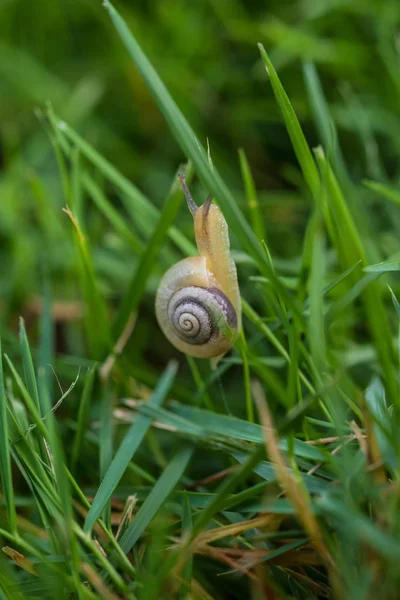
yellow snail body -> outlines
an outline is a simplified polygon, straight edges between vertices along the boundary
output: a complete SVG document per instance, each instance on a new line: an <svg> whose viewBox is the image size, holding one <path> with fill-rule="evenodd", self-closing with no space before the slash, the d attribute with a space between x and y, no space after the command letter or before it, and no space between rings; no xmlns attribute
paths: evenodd
<svg viewBox="0 0 400 600"><path fill-rule="evenodd" d="M163 333L174 346L188 355L200 358L213 358L223 356L232 346L241 328L241 304L235 263L231 257L227 224L218 206L212 205L210 196L202 206L197 207L188 190L184 176L179 175L189 208L193 215L195 234L199 255L182 260L168 270L160 282L156 298L156 316Z"/></svg>

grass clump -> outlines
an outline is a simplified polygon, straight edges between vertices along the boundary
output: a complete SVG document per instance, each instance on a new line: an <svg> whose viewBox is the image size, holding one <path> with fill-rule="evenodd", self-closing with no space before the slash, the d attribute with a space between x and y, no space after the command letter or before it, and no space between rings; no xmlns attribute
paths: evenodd
<svg viewBox="0 0 400 600"><path fill-rule="evenodd" d="M363 81L372 103L365 112L356 94L345 85L342 104L327 101L318 63L350 74L367 63L368 51L357 36L349 43L356 18L376 19L373 2L352 4L351 19L329 4L301 3L302 27L291 25L287 14L255 24L240 3L231 7L242 19L231 19L225 2L217 5L213 18L222 23L231 42L249 45L255 32L276 46L271 56L259 43L260 58L255 69L262 91L256 101L273 107L274 120L287 146L278 161L283 182L280 192L258 189L260 163L246 147L240 150L235 167L211 140L206 151L168 88L180 89L173 76L166 86L132 32L138 30L128 9L121 14L106 0L106 26L131 56L127 73L138 96L154 102L145 114L149 128L157 106L174 141L173 170L162 152L157 154L164 193L153 193L153 183L133 184L138 169L108 158L107 149L80 126L81 119L109 137L111 147L122 156L127 142L86 107L73 98L63 109L59 100L66 88L21 51L21 59L53 99L38 114L44 136L35 133L24 142L35 157L26 174L19 154L7 159L1 183L3 194L2 350L0 364L1 598L158 599L285 598L398 598L400 546L399 475L400 442L398 258L399 254L396 175L390 180L397 143L390 124L398 124L385 85L399 91L388 33L396 4L388 2L377 33L382 91ZM164 340L156 324L153 305L159 278L175 262L195 252L190 220L185 218L177 175L184 168L199 195L207 189L218 201L229 225L243 299L243 332L232 351L213 370L206 362L180 356ZM306 105L315 124L310 135L317 141L313 150L275 66L289 67L299 55L303 60L300 114ZM12 203L21 180L32 204ZM329 37L329 26L340 20L348 38ZM350 158L360 141L365 150L364 168ZM13 64L15 49L5 43L5 64ZM120 48L111 53L117 64L127 59ZM382 151L378 135L390 136L390 144ZM368 115L385 115L379 127ZM129 156L145 164L136 147ZM215 136L225 144L231 130ZM240 133L243 113L236 107ZM347 141L342 128L356 137Z"/></svg>

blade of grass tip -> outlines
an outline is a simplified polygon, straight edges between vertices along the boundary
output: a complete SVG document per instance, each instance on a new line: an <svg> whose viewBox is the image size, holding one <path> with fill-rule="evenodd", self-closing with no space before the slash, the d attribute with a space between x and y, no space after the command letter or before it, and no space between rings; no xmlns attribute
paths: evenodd
<svg viewBox="0 0 400 600"><path fill-rule="evenodd" d="M187 445L180 449L166 467L137 513L134 520L129 524L122 537L120 543L122 549L126 554L131 550L153 518L172 492L186 469L193 455L194 449L192 445Z"/></svg>
<svg viewBox="0 0 400 600"><path fill-rule="evenodd" d="M265 269L265 257L262 249L252 229L247 222L235 200L215 168L210 166L206 152L197 139L193 131L176 104L126 24L120 15L108 0L104 0L103 4L108 11L112 21L120 37L137 67L154 99L184 153L192 160L197 173L205 186L221 205L225 216L230 225L245 249L259 264L261 269Z"/></svg>
<svg viewBox="0 0 400 600"><path fill-rule="evenodd" d="M33 364L32 356L26 332L24 321L22 317L20 317L19 326L19 332L21 352L23 364L24 376L26 387L40 414L42 412L40 404L38 390L36 381L35 370Z"/></svg>
<svg viewBox="0 0 400 600"><path fill-rule="evenodd" d="M304 176L307 185L315 201L317 200L318 195L320 188L320 181L317 168L310 149L308 145L294 110L269 57L262 44L258 43L258 47L268 75L270 80L275 97L280 109L290 138L296 155Z"/></svg>
<svg viewBox="0 0 400 600"><path fill-rule="evenodd" d="M111 495L118 484L134 454L140 445L152 422L152 418L146 415L140 414L132 425L128 430L119 447L110 466L105 474L93 501L92 505L87 516L84 528L86 532L90 531ZM177 373L178 365L175 361L169 363L167 368L159 380L148 403L155 406L160 406L165 399L168 392Z"/></svg>
<svg viewBox="0 0 400 600"><path fill-rule="evenodd" d="M129 285L115 319L113 330L116 341L120 337L130 316L136 311L144 293L147 281L156 262L158 254L167 236L168 231L175 220L184 197L177 177L174 177L173 183L153 233L147 244L145 249L134 272ZM187 166L187 171L189 175L193 167L189 162Z"/></svg>
<svg viewBox="0 0 400 600"><path fill-rule="evenodd" d="M239 149L239 158L242 177L245 187L246 194L249 210L251 224L256 235L259 240L266 240L266 235L263 217L260 208L256 189L250 167L245 153L243 149Z"/></svg>
<svg viewBox="0 0 400 600"><path fill-rule="evenodd" d="M400 271L400 259L398 260L394 260L386 261L373 265L369 265L363 268L364 272L369 273L377 273L396 272Z"/></svg>
<svg viewBox="0 0 400 600"><path fill-rule="evenodd" d="M6 507L8 523L11 533L15 533L17 529L13 482L12 483L11 460L10 447L8 435L8 424L5 391L4 386L2 358L1 339L0 341L0 463L2 487L2 491L4 496Z"/></svg>
<svg viewBox="0 0 400 600"><path fill-rule="evenodd" d="M92 401L93 389L96 372L95 368L91 368L88 372L85 379L83 390L79 406L76 431L73 445L71 463L71 469L72 473L75 473L78 461L81 456L86 431L88 423L88 419L91 401Z"/></svg>

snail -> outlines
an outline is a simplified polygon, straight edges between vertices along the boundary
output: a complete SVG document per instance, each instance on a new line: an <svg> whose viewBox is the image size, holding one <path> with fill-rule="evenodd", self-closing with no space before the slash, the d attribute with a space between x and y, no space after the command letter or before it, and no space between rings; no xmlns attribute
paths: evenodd
<svg viewBox="0 0 400 600"><path fill-rule="evenodd" d="M231 348L241 328L241 304L235 264L230 253L230 248L227 223L219 207L213 204L211 195L202 206L198 207L191 196L184 174L179 176L189 209L194 218L194 227L199 256L189 257L180 261L169 269L162 278L156 296L156 316L161 329L169 341L178 349L188 355L200 358L220 358Z"/></svg>

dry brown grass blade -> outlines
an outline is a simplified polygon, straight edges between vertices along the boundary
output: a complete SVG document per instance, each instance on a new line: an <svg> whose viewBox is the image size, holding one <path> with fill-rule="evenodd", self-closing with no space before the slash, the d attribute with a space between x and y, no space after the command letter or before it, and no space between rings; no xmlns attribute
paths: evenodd
<svg viewBox="0 0 400 600"><path fill-rule="evenodd" d="M254 528L258 528L269 531L276 531L282 521L283 517L279 515L272 514L268 515L262 514L264 515L252 519L220 527L200 533L197 537L193 549L195 550L203 544L208 544L219 539L229 536L237 536L244 532Z"/></svg>
<svg viewBox="0 0 400 600"><path fill-rule="evenodd" d="M117 359L123 351L134 329L136 323L137 315L133 313L128 320L126 325L119 338L115 344L111 352L106 359L99 369L99 375L102 382L105 383L108 381L111 372Z"/></svg>
<svg viewBox="0 0 400 600"><path fill-rule="evenodd" d="M83 562L81 565L81 569L93 587L99 593L101 600L120 600L114 593L110 591L102 579L91 566L87 563Z"/></svg>
<svg viewBox="0 0 400 600"><path fill-rule="evenodd" d="M307 547L300 550L291 550L279 556L268 558L268 554L273 554L276 550L232 548L217 548L220 553L230 557L240 559L240 563L247 569L261 563L267 563L270 565L285 565L298 566L317 565L321 564L321 558L313 548Z"/></svg>
<svg viewBox="0 0 400 600"><path fill-rule="evenodd" d="M60 300L58 301L53 301L51 305L51 314L54 321L58 323L71 322L82 319L85 313L85 308L83 303L75 300L71 301ZM33 296L28 300L24 309L27 313L31 313L34 317L39 316L43 313L44 307L44 299L39 296Z"/></svg>
<svg viewBox="0 0 400 600"><path fill-rule="evenodd" d="M243 565L236 561L225 553L223 549L214 547L212 546L204 545L199 549L198 554L205 556L207 556L222 563L226 564L236 571L241 573L257 584L261 583L257 575L253 573L247 569Z"/></svg>
<svg viewBox="0 0 400 600"><path fill-rule="evenodd" d="M378 483L387 483L387 477L378 443L374 428L374 422L371 416L364 398L362 398L361 407L366 435L366 446L368 463L372 470L374 479Z"/></svg>
<svg viewBox="0 0 400 600"><path fill-rule="evenodd" d="M265 444L270 459L275 467L278 480L286 495L295 509L299 520L307 533L330 573L331 581L338 593L338 597L341 597L341 587L338 576L336 567L323 539L317 520L312 511L308 494L301 482L297 481L287 466L279 448L279 441L271 414L268 407L261 384L255 380L252 385L252 389L260 417L261 423L263 427Z"/></svg>
<svg viewBox="0 0 400 600"><path fill-rule="evenodd" d="M38 576L34 565L31 560L27 559L24 555L10 547L6 546L2 548L3 552L10 558L21 568L25 571L33 575Z"/></svg>
<svg viewBox="0 0 400 600"><path fill-rule="evenodd" d="M108 537L107 535L103 530L101 526L97 523L93 526L93 531L96 536L103 541L106 542L108 541ZM86 519L88 513L88 509L87 509L80 504L75 500L73 498L73 504L76 511L83 519Z"/></svg>
<svg viewBox="0 0 400 600"><path fill-rule="evenodd" d="M192 578L190 595L188 596L187 600L214 600L214 599L201 585L196 579Z"/></svg>
<svg viewBox="0 0 400 600"><path fill-rule="evenodd" d="M123 528L125 524L129 524L133 517L133 513L137 502L137 495L132 495L127 498L125 506L120 518L119 524L118 525L118 529L115 538L118 540Z"/></svg>
<svg viewBox="0 0 400 600"><path fill-rule="evenodd" d="M238 464L213 474L204 478L200 480L187 485L185 489L189 490L191 489L195 489L200 486L206 486L230 475L239 468Z"/></svg>
<svg viewBox="0 0 400 600"><path fill-rule="evenodd" d="M327 586L316 582L305 574L299 572L289 568L286 568L286 573L303 584L309 587L318 593L323 593L325 597L331 597L330 590Z"/></svg>

